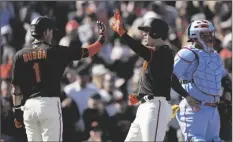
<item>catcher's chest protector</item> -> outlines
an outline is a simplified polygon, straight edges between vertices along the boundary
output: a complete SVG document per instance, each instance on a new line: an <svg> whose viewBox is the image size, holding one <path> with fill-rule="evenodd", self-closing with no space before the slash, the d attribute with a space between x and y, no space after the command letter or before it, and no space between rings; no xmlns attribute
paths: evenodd
<svg viewBox="0 0 233 142"><path fill-rule="evenodd" d="M202 92L206 94L217 95L221 95L222 93L221 85L221 81L223 74L224 69L223 66L221 59L216 51L214 53L210 54L205 52L205 51L195 48L191 48L191 49L195 54L198 61L198 64L192 76L193 76L193 80L196 87Z"/></svg>

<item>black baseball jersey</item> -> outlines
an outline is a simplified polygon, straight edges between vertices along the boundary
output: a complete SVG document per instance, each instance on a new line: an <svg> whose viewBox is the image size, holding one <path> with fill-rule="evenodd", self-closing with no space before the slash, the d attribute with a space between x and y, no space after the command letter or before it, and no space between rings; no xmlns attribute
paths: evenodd
<svg viewBox="0 0 233 142"><path fill-rule="evenodd" d="M145 95L152 95L157 97L161 96L162 97L166 97L167 100L170 100L170 94L172 78L173 70L174 58L172 50L167 45L163 45L155 48L156 49L151 49L147 47L136 41L132 38L126 34L124 34L121 38L125 41L126 41L130 48L134 51L140 56L145 59L139 82L138 90L136 93L139 99Z"/></svg>
<svg viewBox="0 0 233 142"><path fill-rule="evenodd" d="M71 61L75 60L79 60L83 57L88 57L88 50L83 48L79 47L70 46L70 47L55 45L51 45L47 43L43 42L39 42L34 44L32 48L24 48L17 52L14 58L12 84L19 86L24 99L40 96L45 97L60 97L60 81L65 68Z"/></svg>
<svg viewBox="0 0 233 142"><path fill-rule="evenodd" d="M146 61L144 62L140 80L139 81L138 93L143 95L144 94L152 95L157 96L162 96L167 98L167 100L170 100L171 80L173 69L173 65L174 61L173 58L173 54L169 47L164 45L157 48L156 51L151 51L152 53L150 62Z"/></svg>

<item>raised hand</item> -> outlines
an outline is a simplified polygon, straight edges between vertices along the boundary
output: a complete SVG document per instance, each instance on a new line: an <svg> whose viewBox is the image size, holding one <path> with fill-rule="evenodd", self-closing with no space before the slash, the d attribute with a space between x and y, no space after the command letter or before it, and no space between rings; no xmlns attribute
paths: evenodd
<svg viewBox="0 0 233 142"><path fill-rule="evenodd" d="M97 21L98 34L101 35L99 34L104 35L105 35L106 28L103 22L99 21Z"/></svg>
<svg viewBox="0 0 233 142"><path fill-rule="evenodd" d="M112 24L111 25L112 29L116 32L121 36L127 31L123 28L123 25L122 18L119 12L116 12L114 15L114 19Z"/></svg>

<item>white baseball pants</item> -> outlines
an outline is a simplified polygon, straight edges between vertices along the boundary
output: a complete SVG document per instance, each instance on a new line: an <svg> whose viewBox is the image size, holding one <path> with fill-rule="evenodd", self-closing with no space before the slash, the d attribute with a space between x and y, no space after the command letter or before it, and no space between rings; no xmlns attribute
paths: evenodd
<svg viewBox="0 0 233 142"><path fill-rule="evenodd" d="M125 140L125 142L134 141L154 141L163 141L165 136L166 132L168 126L167 126L172 117L172 110L171 105L167 102L165 97L155 97L154 99L146 101L145 103L139 105L137 112L136 117L133 123L132 123L127 136Z"/></svg>
<svg viewBox="0 0 233 142"><path fill-rule="evenodd" d="M36 97L34 98L28 99L22 109L24 112L24 122L26 130L27 137L29 142L34 141L53 141L60 142L62 141L63 125L62 118L61 105L60 98L56 97Z"/></svg>

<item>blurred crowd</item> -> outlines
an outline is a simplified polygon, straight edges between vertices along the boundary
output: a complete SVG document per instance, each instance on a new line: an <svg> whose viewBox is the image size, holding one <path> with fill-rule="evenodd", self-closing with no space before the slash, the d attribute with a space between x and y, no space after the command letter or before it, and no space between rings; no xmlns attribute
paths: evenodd
<svg viewBox="0 0 233 142"><path fill-rule="evenodd" d="M102 2L98 1L40 1L19 1L11 2L0 2L1 49L1 69L0 73L1 79L1 141L9 142L26 141L26 136L24 128L16 129L13 122L11 87L10 83L11 77L12 60L16 52L24 47L28 46L32 43L33 39L30 35L30 24L33 19L41 15L46 15L57 21L56 25L60 30L54 34L53 44L58 44L68 46L72 45L78 48L84 48L95 41L97 37L96 21L99 20L105 23L107 28L107 39L101 50L96 56L73 62L67 67L61 81L62 86L61 90L62 94L61 98L63 115L63 138L65 142L100 141L121 142L125 139L131 123L135 118L137 106L130 106L127 101L128 95L136 89L140 73L143 60L133 52L127 46L110 27L114 12L119 11L123 16L124 26L127 30L129 35L140 41L142 39L142 35L137 28L146 19L151 17L164 19L169 25L169 37L167 43L175 53L187 44L187 28L191 21L199 19L206 19L212 21L216 29L215 48L220 55L228 72L232 73L232 7L232 1L171 1L167 2L153 1L106 1ZM172 119L167 129L167 133L165 141L170 142L182 141L183 139L178 125L175 119ZM181 99L178 94L171 90L171 104L178 104Z"/></svg>

